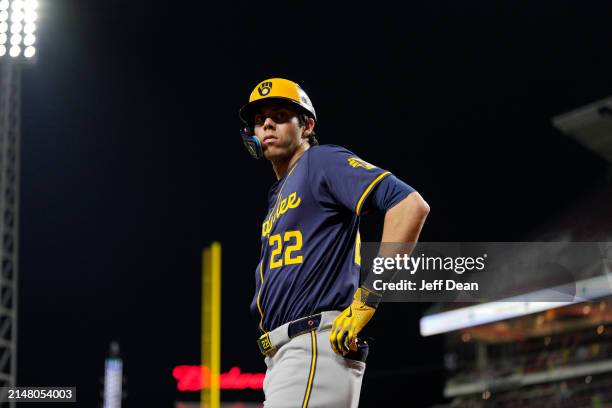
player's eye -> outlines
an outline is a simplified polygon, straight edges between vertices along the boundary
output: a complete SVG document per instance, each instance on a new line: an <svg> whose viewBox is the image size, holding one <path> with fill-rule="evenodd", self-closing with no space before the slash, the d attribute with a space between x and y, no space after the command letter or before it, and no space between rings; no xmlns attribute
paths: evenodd
<svg viewBox="0 0 612 408"><path fill-rule="evenodd" d="M265 122L267 117L270 117L276 123L284 123L288 121L291 117L291 112L282 108L281 110L277 110L272 112L268 114L262 114L264 113L254 115L254 122L255 126L263 126Z"/></svg>
<svg viewBox="0 0 612 408"><path fill-rule="evenodd" d="M280 111L275 111L272 116L273 120L277 123L283 123L287 121L289 117L289 115L288 111L284 110L278 110Z"/></svg>
<svg viewBox="0 0 612 408"><path fill-rule="evenodd" d="M256 126L261 126L264 124L266 117L265 115L260 114L256 114L254 117L254 122Z"/></svg>

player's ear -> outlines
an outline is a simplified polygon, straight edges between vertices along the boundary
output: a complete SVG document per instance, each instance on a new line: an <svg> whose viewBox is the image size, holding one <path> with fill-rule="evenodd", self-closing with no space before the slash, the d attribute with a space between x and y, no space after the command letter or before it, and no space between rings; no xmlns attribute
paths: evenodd
<svg viewBox="0 0 612 408"><path fill-rule="evenodd" d="M307 117L307 118L304 125L304 129L302 134L302 138L307 139L308 139L311 133L313 132L315 124L315 120L311 117Z"/></svg>

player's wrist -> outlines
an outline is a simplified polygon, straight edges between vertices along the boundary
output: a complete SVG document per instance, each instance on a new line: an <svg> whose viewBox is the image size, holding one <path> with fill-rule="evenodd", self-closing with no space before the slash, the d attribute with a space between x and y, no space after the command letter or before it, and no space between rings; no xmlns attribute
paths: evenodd
<svg viewBox="0 0 612 408"><path fill-rule="evenodd" d="M376 309L382 300L382 295L366 287L362 286L355 291L353 298L354 300L364 304L375 309Z"/></svg>

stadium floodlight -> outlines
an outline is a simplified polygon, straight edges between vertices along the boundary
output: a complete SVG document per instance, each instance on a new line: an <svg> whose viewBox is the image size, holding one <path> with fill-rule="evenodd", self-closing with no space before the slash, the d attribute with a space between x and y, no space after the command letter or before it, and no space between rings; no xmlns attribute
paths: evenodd
<svg viewBox="0 0 612 408"><path fill-rule="evenodd" d="M0 46L0 57L4 56L6 53L6 46L2 44Z"/></svg>
<svg viewBox="0 0 612 408"><path fill-rule="evenodd" d="M17 57L20 55L21 49L18 45L12 45L9 51L9 55L12 57Z"/></svg>
<svg viewBox="0 0 612 408"><path fill-rule="evenodd" d="M19 22L24 19L25 16L22 10L15 10L11 15L11 20L14 22Z"/></svg>
<svg viewBox="0 0 612 408"><path fill-rule="evenodd" d="M36 51L34 47L33 46L29 46L25 48L24 55L26 58L30 58L34 56Z"/></svg>
<svg viewBox="0 0 612 408"><path fill-rule="evenodd" d="M15 58L19 57L32 58L36 53L36 35L35 37L38 4L38 0L0 0L0 45L4 46L3 52L0 53L0 57L9 56Z"/></svg>
<svg viewBox="0 0 612 408"><path fill-rule="evenodd" d="M26 10L23 17L26 22L32 22L36 21L37 17L37 12L33 10Z"/></svg>
<svg viewBox="0 0 612 408"><path fill-rule="evenodd" d="M36 25L33 23L26 23L24 26L23 30L25 34L32 34L34 33L36 29Z"/></svg>

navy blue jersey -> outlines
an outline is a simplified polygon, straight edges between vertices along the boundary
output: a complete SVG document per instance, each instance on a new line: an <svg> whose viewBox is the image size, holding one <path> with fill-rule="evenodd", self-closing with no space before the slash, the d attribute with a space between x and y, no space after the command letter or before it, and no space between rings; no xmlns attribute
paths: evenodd
<svg viewBox="0 0 612 408"><path fill-rule="evenodd" d="M375 186L391 173L363 161L351 152L333 144L310 147L271 188L269 194L269 211L262 225L261 239L262 243L261 258L256 271L256 291L250 309L260 320L259 328L263 331L269 331L287 322L325 310L342 310L351 303L353 294L359 285L359 218L368 196Z"/></svg>

